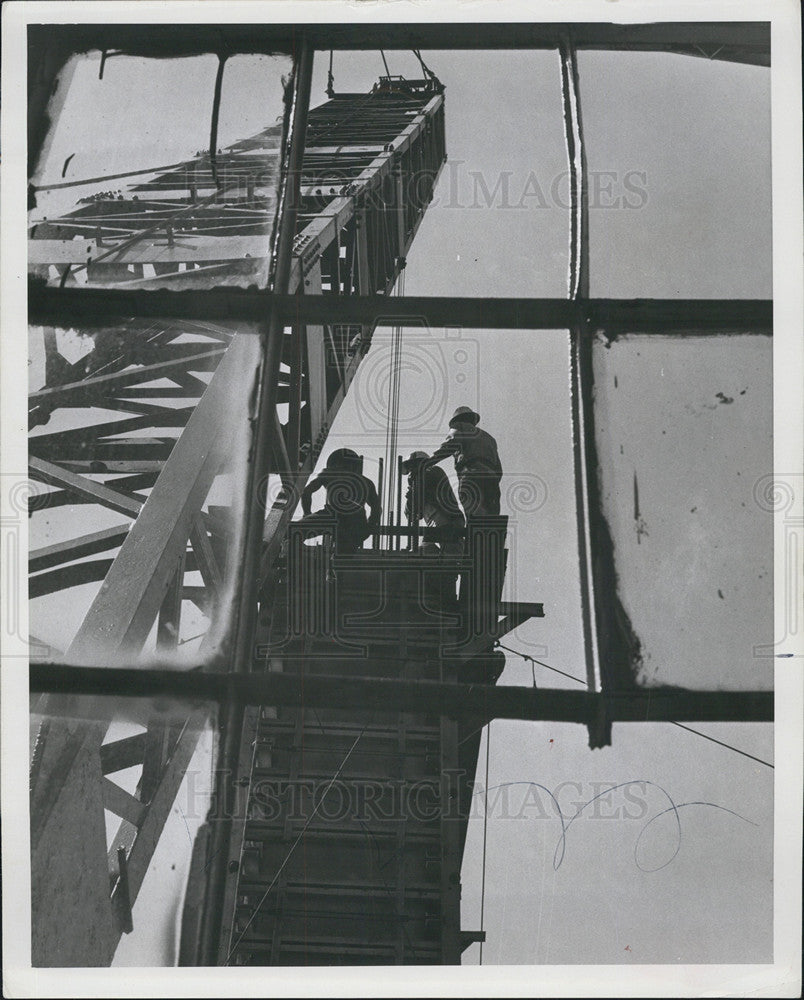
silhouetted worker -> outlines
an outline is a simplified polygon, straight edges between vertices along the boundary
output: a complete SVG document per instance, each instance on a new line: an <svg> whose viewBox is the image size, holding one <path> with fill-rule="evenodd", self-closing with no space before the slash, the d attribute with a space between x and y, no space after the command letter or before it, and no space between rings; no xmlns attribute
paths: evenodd
<svg viewBox="0 0 804 1000"><path fill-rule="evenodd" d="M441 551L450 554L458 554L462 551L461 534L465 521L446 473L435 465L425 465L429 458L425 451L414 451L402 464L402 471L408 474L408 486L405 505L405 515L417 523L419 518L423 518L427 526L444 529Z"/></svg>
<svg viewBox="0 0 804 1000"><path fill-rule="evenodd" d="M307 537L328 533L334 534L336 552L341 554L357 551L368 536L379 526L381 513L380 503L375 485L359 471L361 458L351 449L339 449L329 456L325 469L303 489L301 503L304 516L297 524ZM326 498L324 508L311 514L311 495L322 487L326 489ZM371 509L367 520L365 506Z"/></svg>
<svg viewBox="0 0 804 1000"><path fill-rule="evenodd" d="M433 454L427 464L440 462L449 455L453 456L459 483L459 497L466 516L500 515L500 484L502 472L496 441L492 436L477 426L480 419L479 415L468 406L458 406L449 422L451 430L447 439Z"/></svg>

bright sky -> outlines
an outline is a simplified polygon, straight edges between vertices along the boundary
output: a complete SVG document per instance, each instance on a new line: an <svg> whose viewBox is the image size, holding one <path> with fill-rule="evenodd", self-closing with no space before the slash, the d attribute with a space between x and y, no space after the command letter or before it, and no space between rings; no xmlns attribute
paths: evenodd
<svg viewBox="0 0 804 1000"><path fill-rule="evenodd" d="M497 721L492 724L489 788L517 782L489 813L483 963L753 962L770 960L772 936L772 770L670 725L615 725L612 747L590 752L583 727ZM611 436L614 469L628 523L618 534L634 585L628 589L657 680L694 686L770 686L772 661L754 659L753 644L771 641L771 516L757 508L751 487L772 466L770 342L750 338L685 346L667 342L599 351L606 377L618 370L625 383L614 404L602 386L607 415L614 405L627 436ZM766 70L677 56L583 53L579 57L581 101L590 170L600 174L591 213L591 292L603 296L770 297L770 77ZM447 163L407 261L407 294L565 296L568 220L558 58L554 53L431 52L424 57L446 86ZM517 630L505 643L576 676L583 676L573 501L566 336L562 334L438 329L430 334L449 357L455 334L476 360L476 376L452 364L445 383L446 411L463 402L478 406L483 426L497 437L507 481L533 482L544 505L532 513L511 511L509 597L544 602L546 618ZM673 862L653 875L638 868L633 849L646 822L669 806L662 789L678 804L697 800L736 811L744 820L706 804L680 810L683 841ZM471 821L463 867L463 927L480 927L482 806ZM700 725L699 730L772 763L772 727L759 725ZM359 400L371 396L369 355L328 439L333 447L360 439ZM359 91L383 67L378 53L335 57L335 88ZM654 783L619 789L585 810L568 832L564 862L554 871L553 853L561 831L545 788L553 791L568 816L607 787L633 781ZM675 849L674 830L666 814L645 831L638 856L643 868L663 864ZM634 469L638 468L646 530L637 547L631 512ZM428 376L402 385L409 415L422 411ZM676 549L695 544L717 560L691 574ZM433 448L447 429L434 420L408 438L412 447ZM500 684L531 684L530 664L510 656ZM390 72L417 73L414 57L390 52ZM540 687L574 686L570 680L536 667ZM326 65L319 59L312 94L323 99ZM707 508L706 521L681 522L696 501ZM481 744L478 781L484 785L485 746ZM465 965L479 961L475 944L464 955ZM410 331L410 357L420 354ZM750 566L765 578L748 580ZM618 459L622 441L629 465ZM718 391L735 401L721 405Z"/></svg>
<svg viewBox="0 0 804 1000"><path fill-rule="evenodd" d="M496 721L491 727L490 786L512 785L492 810L488 825L484 963L769 962L772 939L772 770L670 725L617 725L610 748L590 752L583 727ZM601 412L612 428L610 462L606 467L628 588L625 601L651 656L647 676L678 684L768 686L771 667L753 656L753 645L770 641L770 517L753 502L752 484L771 469L769 342L747 339L702 344L659 343L599 349ZM590 166L600 185L590 211L592 294L609 296L770 297L771 289L770 218L770 75L763 69L674 56L581 54L580 93ZM424 57L446 85L447 164L407 261L406 292L419 295L565 296L567 259L566 158L561 120L558 56L548 52L431 52ZM583 676L574 515L566 333L440 330L406 332L400 439L403 450L436 447L454 406L468 402L498 441L509 487L521 482L534 491L534 509L512 509L507 598L545 603L545 619L519 629L506 643L569 673ZM138 97L149 148L121 148L122 169L171 162L206 146L215 63L210 59L171 75L168 63L150 71L154 103L162 99L170 73L172 100L156 113ZM171 930L191 829L176 810L134 912L135 932L120 943L116 964L171 962ZM369 476L384 444L375 402L388 332L379 331L328 440L327 450L348 444L364 453ZM258 109L275 106L243 68L225 76L221 145L271 124ZM471 819L463 870L463 927L480 927L482 818ZM335 56L335 89L365 92L383 70L379 52ZM770 725L698 726L699 730L769 762L773 748ZM636 781L585 810L569 830L561 867L552 866L560 828L545 789L553 791L567 815L608 786ZM54 139L53 164L77 150L69 176L89 176L96 160L76 142L75 127ZM667 867L648 873L671 856L677 841L668 815L644 825L668 806L668 794L682 809L680 851ZM530 664L510 657L501 684L531 684ZM101 133L117 122L119 90L94 112ZM312 103L325 101L327 57L316 59ZM413 55L390 52L390 72L419 75ZM643 533L634 531L632 476L638 472ZM539 666L536 681L547 688L574 685ZM109 95L123 59L108 61L103 91ZM210 765L201 753L192 766L201 775ZM700 506L708 512L690 521L685 511ZM463 961L478 962L478 945L471 946Z"/></svg>

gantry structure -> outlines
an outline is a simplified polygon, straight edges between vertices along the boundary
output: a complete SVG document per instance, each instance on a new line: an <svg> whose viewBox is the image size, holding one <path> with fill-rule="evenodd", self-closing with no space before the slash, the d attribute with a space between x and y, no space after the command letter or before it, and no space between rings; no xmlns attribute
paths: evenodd
<svg viewBox="0 0 804 1000"><path fill-rule="evenodd" d="M31 805L33 965L107 965L132 921L132 908L212 704L218 706L218 766L213 810L195 849L181 952L187 964L454 963L478 934L460 929L460 863L481 728L491 717L554 719L588 725L592 746L608 743L612 721L770 719L772 693L638 689L629 674L635 648L616 599L614 558L596 478L591 341L596 330L660 333L771 332L769 302L591 300L588 273L588 200L576 61L577 48L628 48L766 63L768 38L755 26L519 26L491 25L481 40L467 30L446 36L443 26L290 31L287 27L140 30L132 26L69 26L31 31L29 96L32 173L45 134L47 100L74 51L163 56L218 53L217 109L227 54L258 51L294 53L284 118L252 137L218 150L216 109L207 149L118 190L94 194L69 213L45 219L31 201L29 314L44 343L45 384L30 396L30 477L48 489L31 499L32 519L69 505L76 528L70 536L30 552L30 595L35 598L89 583L100 584L67 649L47 649L32 636L34 712L44 718L32 756ZM501 602L506 519L468 525L465 553L434 570L422 554L375 546L351 560L295 544L291 517L378 323L571 330L577 515L588 691L494 688L502 664L494 642L542 608ZM446 156L443 87L428 70L419 81L385 77L367 94L333 94L325 105L308 111L313 49L371 47L502 46L556 48L560 58L572 196L569 294L566 300L391 298ZM423 810L323 822L321 798L272 806L260 791L339 782L355 798L381 776L384 789L421 789ZM191 669L177 669L182 622L191 613L205 621ZM71 364L59 353L59 330L85 331L93 350ZM119 738L108 737L122 698L144 731ZM385 525L381 536L421 538L422 528ZM113 776L140 767L137 789L125 792ZM103 810L116 816L117 832L108 847ZM115 521L89 531L96 509ZM380 608L365 601L378 591L394 597ZM60 418L74 409L83 412L79 427ZM310 624L310 607L330 609Z"/></svg>

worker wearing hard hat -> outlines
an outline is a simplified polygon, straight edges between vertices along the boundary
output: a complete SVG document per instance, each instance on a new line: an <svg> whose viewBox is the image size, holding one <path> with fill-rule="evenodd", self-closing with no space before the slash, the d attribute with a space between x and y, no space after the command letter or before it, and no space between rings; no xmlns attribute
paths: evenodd
<svg viewBox="0 0 804 1000"><path fill-rule="evenodd" d="M465 521L446 473L434 465L426 465L430 457L423 451L414 451L402 464L402 471L408 475L408 486L405 505L405 515L416 524L421 516L428 527L442 528L441 551L448 554L459 554L462 550L460 538L465 525Z"/></svg>
<svg viewBox="0 0 804 1000"><path fill-rule="evenodd" d="M380 524L381 509L376 487L361 471L362 458L350 449L339 449L329 455L325 469L305 486L301 496L301 505L304 516L295 525L308 537L329 533L335 537L335 548L338 553L356 552L365 540ZM322 510L311 513L311 495L323 487L326 491L326 500ZM366 505L371 509L367 520L365 509Z"/></svg>
<svg viewBox="0 0 804 1000"><path fill-rule="evenodd" d="M467 406L458 406L449 422L450 433L447 439L433 454L427 464L439 462L451 455L454 457L455 469L458 476L460 502L467 516L500 515L500 482L503 474L495 438L477 426L480 419L479 414Z"/></svg>

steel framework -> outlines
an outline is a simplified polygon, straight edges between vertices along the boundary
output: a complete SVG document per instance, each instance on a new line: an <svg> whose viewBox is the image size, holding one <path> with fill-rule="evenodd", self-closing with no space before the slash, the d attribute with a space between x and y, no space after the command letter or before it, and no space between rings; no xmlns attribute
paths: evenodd
<svg viewBox="0 0 804 1000"><path fill-rule="evenodd" d="M31 667L32 690L48 693L188 694L187 675L144 669L135 659L155 627L156 661L176 645L183 603L192 602L214 620L213 634L199 655L210 671L191 678L197 697L221 701L222 761L240 762L266 702L380 706L391 697L412 714L432 697L445 718L480 711L477 689L451 678L299 677L291 672L249 676L258 588L269 578L299 495L378 322L388 316L388 294L400 272L444 158L443 95L431 79L400 86L387 78L369 95L342 95L307 116L312 47L555 47L560 53L573 198L569 300L393 300L397 321L470 322L477 326L571 329L576 474L589 693L484 689L482 717L556 717L586 723L594 744L606 742L611 720L653 718L768 719L773 699L766 693L652 691L648 716L645 696L618 689L605 664L624 655L615 643L596 649L600 635L615 635L604 595L614 576L595 475L589 346L596 330L687 333L771 332L771 304L589 300L585 170L575 54L579 47L666 51L766 64L770 55L767 25L492 25L483 35L436 25L374 27L366 35L346 26L306 28L301 49L296 28L144 31L134 26L68 26L31 31L28 144L33 167L46 130L45 105L68 54L88 47L165 56L199 52L294 51L299 56L285 123L217 154L214 147L138 186L137 199L99 199L62 218L36 221L31 233L30 320L45 327L46 385L31 397L31 428L42 428L59 408L111 409L131 416L90 421L88 428L33 434L30 476L52 489L32 502L32 513L65 504L98 505L127 519L30 553L32 597L103 579L102 587L60 663ZM131 928L131 909L208 710L151 720L142 734L104 744L107 722L81 721L62 700L37 705L47 719L32 764L33 961L35 965L108 965L121 933ZM204 504L244 422L227 403L250 377L253 428L243 510ZM237 830L219 821L201 925L202 961L220 961L225 931L214 920L229 899L225 865L239 856ZM59 354L56 329L72 324L92 332L94 351L72 366ZM126 793L108 777L135 764L143 767L136 795ZM118 835L107 852L103 808L121 819ZM284 487L264 514L269 471ZM463 942L453 921L447 959L453 961ZM381 728L372 738L401 743L403 730ZM230 784L217 790L223 814L236 791ZM198 571L204 587L185 583L185 574ZM102 699L88 710L103 720ZM276 407L288 403L283 423Z"/></svg>
<svg viewBox="0 0 804 1000"><path fill-rule="evenodd" d="M166 653L177 644L183 603L190 600L213 621L236 550L236 510L204 503L214 479L224 468L244 419L227 401L243 391L243 373L254 360L259 337L225 323L125 319L93 332L94 350L72 366L63 360L54 327L45 327L46 386L30 396L31 428L44 426L59 410L81 408L88 420L82 427L31 436L30 477L53 488L32 498L32 513L74 503L96 504L131 520L32 551L30 595L34 598L93 581L104 581L65 656L72 663L105 663L140 652L158 618L156 653ZM40 732L32 779L34 961L38 964L106 964L110 961L197 739L203 713L178 726L153 719L145 735L104 744L107 725L72 724L49 718ZM443 96L434 84L383 81L368 95L341 95L308 115L305 157L285 198L296 201L295 230L284 291L293 295L389 294L402 267L444 158ZM29 260L34 277L68 288L84 270L88 286L187 289L219 281L259 280L271 251L270 230L280 197L281 125L219 153L213 166L207 152L135 186L126 199L98 197L61 218L34 221ZM279 328L274 373L271 468L285 488L266 520L261 568L265 574L352 378L370 343L373 324L304 324L297 321ZM64 830L66 802L96 802L87 819L98 833L80 838L87 857L65 857L65 871L38 859L58 857L53 840ZM120 832L108 854L112 894L98 864L105 808L120 817ZM135 796L122 791L108 776L137 764L144 770ZM48 922L54 894L77 912L70 924ZM82 894L69 873L85 868ZM203 587L184 582L192 572L200 572ZM110 410L123 411L122 420L98 416ZM276 404L288 407L284 423Z"/></svg>

